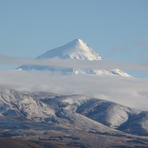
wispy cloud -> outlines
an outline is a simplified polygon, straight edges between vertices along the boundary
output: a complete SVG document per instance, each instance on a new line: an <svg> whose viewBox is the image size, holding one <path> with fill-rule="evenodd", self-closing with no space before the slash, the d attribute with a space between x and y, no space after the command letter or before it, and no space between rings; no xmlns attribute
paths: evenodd
<svg viewBox="0 0 148 148"><path fill-rule="evenodd" d="M122 51L127 51L125 52L129 51L129 48L125 47L114 47L111 49L113 53L116 53Z"/></svg>
<svg viewBox="0 0 148 148"><path fill-rule="evenodd" d="M12 57L4 56L0 55L0 64L3 65L16 65L20 66L21 65L28 65L26 64L35 65L53 66L61 67L72 68L74 68L73 67L89 69L91 68L96 69L116 69L116 68L128 70L148 70L148 64L128 63L130 62L111 61L106 60L94 61L75 60L69 59L63 59L57 58L41 60L37 59L29 58Z"/></svg>
<svg viewBox="0 0 148 148"><path fill-rule="evenodd" d="M148 42L140 41L136 41L134 44L138 46L142 46L146 48L148 48Z"/></svg>
<svg viewBox="0 0 148 148"><path fill-rule="evenodd" d="M148 65L148 60L147 56L148 52L148 42L142 41L135 41L134 44L137 48L138 46L139 56L139 57L143 63L147 63Z"/></svg>

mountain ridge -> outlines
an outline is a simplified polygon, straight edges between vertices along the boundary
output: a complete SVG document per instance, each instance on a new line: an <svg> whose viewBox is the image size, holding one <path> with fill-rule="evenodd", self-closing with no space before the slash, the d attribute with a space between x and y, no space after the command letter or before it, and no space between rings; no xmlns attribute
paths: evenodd
<svg viewBox="0 0 148 148"><path fill-rule="evenodd" d="M36 124L40 122L44 123L45 125L52 124L57 124L60 128L61 126L65 127L65 124L71 128L73 128L70 123L73 123L77 128L84 129L86 128L88 131L94 129L94 130L103 132L108 131L112 132L114 128L115 129L129 133L139 135L144 135L148 136L148 127L147 123L148 119L148 112L135 109L128 107L115 103L103 100L82 95L59 95L51 93L40 92L30 93L28 92L24 93L11 89L3 87L0 87L0 117L1 123L6 123L6 116L10 121L16 119L16 124L19 120L19 124L25 121L31 121ZM0 124L1 127L6 126L1 124Z"/></svg>
<svg viewBox="0 0 148 148"><path fill-rule="evenodd" d="M148 120L148 112L135 109L107 101L96 98L86 96L82 95L62 95L46 92L22 92L12 89L0 86L0 137L9 137L13 138L31 140L35 139L41 141L39 142L53 141L67 145L83 147L87 148L98 147L102 147L107 148L112 146L133 148L134 147L143 147L148 145L148 126L147 124Z"/></svg>

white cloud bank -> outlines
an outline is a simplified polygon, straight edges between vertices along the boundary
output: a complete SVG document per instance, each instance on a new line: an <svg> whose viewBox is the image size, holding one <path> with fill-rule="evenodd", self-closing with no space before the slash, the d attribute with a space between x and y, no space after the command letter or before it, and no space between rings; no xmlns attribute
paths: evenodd
<svg viewBox="0 0 148 148"><path fill-rule="evenodd" d="M57 74L53 75L48 71L29 71L7 70L0 70L0 85L8 86L15 89L23 91L44 91L53 92L61 94L82 94L100 98L103 99L116 102L125 105L145 110L148 110L148 79L129 78L115 77L110 77L82 75L63 75ZM55 66L71 68L71 67L84 68L91 68L95 69L99 68L108 69L113 69L115 68L133 70L148 70L148 64L142 64L130 63L114 61L108 61L104 60L98 61L94 61L70 60L65 60L56 58L52 59L44 60L40 60L29 58L20 58L12 57L0 56L0 64L5 65L18 65L18 66L26 64L38 65L51 66Z"/></svg>
<svg viewBox="0 0 148 148"><path fill-rule="evenodd" d="M12 57L4 56L0 55L0 65L16 65L20 66L21 65L28 65L26 64L33 65L51 66L63 67L70 68L76 67L79 68L83 68L90 69L88 68L98 69L96 68L103 69L117 69L115 68L130 70L148 70L148 64L144 64L132 63L127 62L111 61L104 60L96 61L79 60L65 59L55 58L51 59L39 60L40 59L26 58Z"/></svg>
<svg viewBox="0 0 148 148"><path fill-rule="evenodd" d="M110 77L82 75L63 75L57 74L53 75L48 71L28 71L8 70L0 70L0 85L8 86L15 89L22 91L45 91L57 93L62 94L82 94L94 97L98 97L98 98L116 102L125 105L132 107L138 108L139 109L148 110L148 79L129 78L115 77Z"/></svg>

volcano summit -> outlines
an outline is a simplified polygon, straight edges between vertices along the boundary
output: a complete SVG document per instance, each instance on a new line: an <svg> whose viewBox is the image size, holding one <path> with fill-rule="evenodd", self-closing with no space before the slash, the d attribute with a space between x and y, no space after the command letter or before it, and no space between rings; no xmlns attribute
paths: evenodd
<svg viewBox="0 0 148 148"><path fill-rule="evenodd" d="M41 55L39 55L36 59L42 60L55 58L66 59L76 60L91 61L96 61L105 60L90 47L83 41L80 39L76 39L60 47L50 50L49 50ZM51 66L32 65L23 65L18 68L18 69L25 70L48 70L54 73L57 72L64 74L83 74L98 75L103 76L101 75L108 76L116 76L131 77L130 75L124 72L119 69L90 69L73 67L71 68L67 68Z"/></svg>

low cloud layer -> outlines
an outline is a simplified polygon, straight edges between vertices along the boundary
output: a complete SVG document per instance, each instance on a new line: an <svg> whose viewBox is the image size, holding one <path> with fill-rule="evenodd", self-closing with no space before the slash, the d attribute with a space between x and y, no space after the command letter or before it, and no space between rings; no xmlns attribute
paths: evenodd
<svg viewBox="0 0 148 148"><path fill-rule="evenodd" d="M7 70L0 70L0 85L6 86L22 91L45 91L57 93L62 94L82 94L107 100L116 102L127 106L134 107L139 109L148 110L147 105L148 107L148 79L129 78L117 77L91 76L93 75L71 75L51 74L50 71L29 71ZM74 67L80 68L103 69L114 69L116 68L130 70L148 70L148 64L126 63L127 62L109 61L105 60L95 61L90 61L63 59L56 58L52 59L44 60L39 60L31 58L22 58L12 57L0 56L0 64L3 65L18 65L18 66L26 64L50 66L65 67L69 68Z"/></svg>
<svg viewBox="0 0 148 148"><path fill-rule="evenodd" d="M96 61L79 60L65 59L61 59L57 58L41 60L31 58L27 58L9 57L0 55L0 64L3 65L19 65L17 66L23 65L27 65L27 64L31 65L35 65L52 66L62 67L71 68L75 67L79 68L83 68L90 69L88 68L99 69L114 69L116 68L128 70L148 70L148 64L144 64L132 63L127 62L111 61L104 60Z"/></svg>
<svg viewBox="0 0 148 148"><path fill-rule="evenodd" d="M147 105L148 107L148 79L129 78L117 77L106 77L100 76L78 75L63 75L57 74L53 75L48 71L28 71L8 70L0 70L0 85L8 86L9 87L22 91L45 91L57 93L62 94L82 94L107 100L116 102L121 104L140 109L144 110L148 110Z"/></svg>

